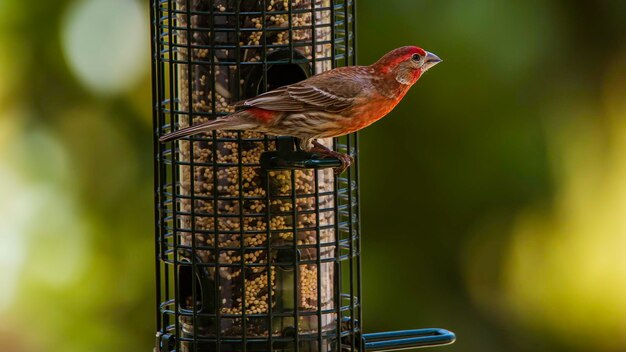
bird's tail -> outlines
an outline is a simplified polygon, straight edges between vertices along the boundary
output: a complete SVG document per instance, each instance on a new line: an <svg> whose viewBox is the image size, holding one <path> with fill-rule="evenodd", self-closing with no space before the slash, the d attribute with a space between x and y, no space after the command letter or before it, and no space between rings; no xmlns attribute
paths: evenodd
<svg viewBox="0 0 626 352"><path fill-rule="evenodd" d="M246 129L254 128L256 126L248 122L241 118L240 113L237 113L215 120L208 121L203 123L178 130L159 137L159 142L163 143L199 133L212 131L219 129L225 130Z"/></svg>

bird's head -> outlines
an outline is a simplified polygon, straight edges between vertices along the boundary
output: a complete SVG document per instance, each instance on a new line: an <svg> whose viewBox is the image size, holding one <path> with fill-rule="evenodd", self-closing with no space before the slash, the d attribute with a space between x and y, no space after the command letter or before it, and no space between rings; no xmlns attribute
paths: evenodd
<svg viewBox="0 0 626 352"><path fill-rule="evenodd" d="M405 46L393 50L386 54L373 65L374 69L383 74L390 75L399 83L405 85L412 85L419 79L422 74L435 65L442 61L438 56L415 46Z"/></svg>

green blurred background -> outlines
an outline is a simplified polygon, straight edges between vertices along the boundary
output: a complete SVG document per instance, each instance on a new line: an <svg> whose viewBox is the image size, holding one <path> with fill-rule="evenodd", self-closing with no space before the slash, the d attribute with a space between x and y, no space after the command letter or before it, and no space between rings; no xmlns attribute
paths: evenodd
<svg viewBox="0 0 626 352"><path fill-rule="evenodd" d="M506 0L444 1L358 0L358 62L367 65L395 46L417 44L441 56L444 62L426 74L391 115L361 134L365 325L368 331L441 326L457 332L458 342L439 351L626 351L626 63L626 1ZM9 352L54 351L152 351L154 329L154 281L148 1L120 0L0 0L0 317L0 350Z"/></svg>

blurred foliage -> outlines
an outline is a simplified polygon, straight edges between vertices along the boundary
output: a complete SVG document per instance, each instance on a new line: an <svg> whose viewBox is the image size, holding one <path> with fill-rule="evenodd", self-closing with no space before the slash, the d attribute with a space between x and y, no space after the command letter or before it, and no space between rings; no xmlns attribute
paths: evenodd
<svg viewBox="0 0 626 352"><path fill-rule="evenodd" d="M359 62L366 65L394 47L415 43L439 55L445 62L428 72L392 114L361 134L365 326L370 331L436 326L456 331L459 342L440 351L626 351L626 260L622 254L626 241L626 1L503 0L447 1L358 0ZM3 351L148 351L152 349L154 328L152 170L147 2L124 0L0 0L0 276L0 343Z"/></svg>

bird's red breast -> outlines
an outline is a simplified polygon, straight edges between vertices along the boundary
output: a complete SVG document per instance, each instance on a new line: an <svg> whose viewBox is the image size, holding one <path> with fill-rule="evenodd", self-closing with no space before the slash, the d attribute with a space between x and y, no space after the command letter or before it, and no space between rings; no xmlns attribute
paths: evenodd
<svg viewBox="0 0 626 352"><path fill-rule="evenodd" d="M350 118L342 120L344 121L342 134L346 134L354 132L364 128L377 121L393 110L395 106L399 103L406 92L401 92L396 98L390 98L377 94L373 94L370 100L365 104L357 107L350 112Z"/></svg>

